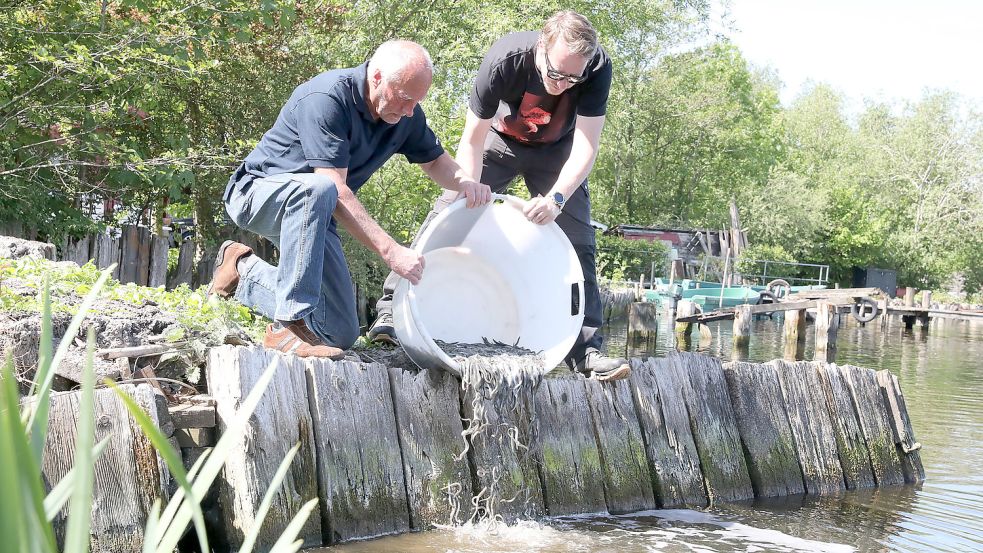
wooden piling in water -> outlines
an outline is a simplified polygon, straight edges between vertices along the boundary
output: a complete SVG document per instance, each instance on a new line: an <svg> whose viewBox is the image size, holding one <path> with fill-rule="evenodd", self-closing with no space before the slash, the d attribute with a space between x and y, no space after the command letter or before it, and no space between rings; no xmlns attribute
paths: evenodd
<svg viewBox="0 0 983 553"><path fill-rule="evenodd" d="M836 305L828 302L820 301L817 305L817 309L815 327L815 360L819 361L832 362L835 360L836 350L836 340L839 323L839 318Z"/></svg>
<svg viewBox="0 0 983 553"><path fill-rule="evenodd" d="M733 324L733 328L732 351L734 360L742 360L747 358L749 348L750 340L752 317L749 305L739 305L735 307L735 316Z"/></svg>
<svg viewBox="0 0 983 553"><path fill-rule="evenodd" d="M658 323L657 304L652 302L634 302L630 304L628 314L628 334L634 336L641 334L655 333L658 329Z"/></svg>
<svg viewBox="0 0 983 553"><path fill-rule="evenodd" d="M541 383L535 397L537 418L536 425L536 453L539 464L546 512L551 516L607 512L601 456L595 435L584 379L576 377L549 379Z"/></svg>
<svg viewBox="0 0 983 553"><path fill-rule="evenodd" d="M683 389L688 387L688 377L666 358L650 358L646 360L635 359L632 364L633 370L629 378L632 388L634 403L644 440L655 494L660 507L669 508L686 506L695 507L706 507L709 501L703 479L699 456L693 435Z"/></svg>
<svg viewBox="0 0 983 553"><path fill-rule="evenodd" d="M418 372L399 368L388 368L389 377L395 411L396 428L402 459L408 501L410 526L415 530L427 530L438 524L460 523L469 512L472 496L472 483L470 467L464 452L466 444L462 436L463 427L460 415L460 400L458 382L448 373L436 370Z"/></svg>
<svg viewBox="0 0 983 553"><path fill-rule="evenodd" d="M586 382L588 401L594 423L594 431L601 457L605 497L608 511L615 514L651 509L656 507L642 434L634 407L629 383L625 381L602 383L589 378Z"/></svg>
<svg viewBox="0 0 983 553"><path fill-rule="evenodd" d="M791 310L784 313L783 333L784 349L784 358L788 360L798 360L804 357L806 324L807 324L806 310L803 309L799 310Z"/></svg>
<svg viewBox="0 0 983 553"><path fill-rule="evenodd" d="M796 451L795 443L781 388L778 368L772 364L761 365L741 362L727 364L724 368L729 394L734 407L736 421L748 459L749 474L755 497L774 497L805 493L803 475Z"/></svg>

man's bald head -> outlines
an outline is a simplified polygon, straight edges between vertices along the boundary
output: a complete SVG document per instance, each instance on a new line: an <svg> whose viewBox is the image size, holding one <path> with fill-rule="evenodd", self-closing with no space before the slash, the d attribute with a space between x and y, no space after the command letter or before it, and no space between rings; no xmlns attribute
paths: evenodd
<svg viewBox="0 0 983 553"><path fill-rule="evenodd" d="M409 79L424 78L431 82L434 70L432 60L428 52L420 45L414 42L406 40L390 40L379 46L369 61L368 70L370 74L377 70L381 72L383 78L388 82L404 82Z"/></svg>

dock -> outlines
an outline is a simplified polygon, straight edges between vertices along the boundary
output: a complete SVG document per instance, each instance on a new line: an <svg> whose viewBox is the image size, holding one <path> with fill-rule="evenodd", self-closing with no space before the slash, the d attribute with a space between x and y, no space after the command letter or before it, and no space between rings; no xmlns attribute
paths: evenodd
<svg viewBox="0 0 983 553"><path fill-rule="evenodd" d="M211 350L206 374L211 394L192 409L163 406L147 397L142 403L172 436L179 426L210 425L217 436L236 417L239 404L271 362L277 367L274 379L248 424L247 433L227 463L206 512L234 550L250 525L281 458L297 443L300 449L263 525L258 548L266 551L305 501L320 500L300 535L306 546L328 545L382 535L419 531L491 514L505 521L587 513L626 513L657 508L704 508L719 502L797 494L829 494L842 490L914 483L925 477L898 380L888 372L818 361L806 362L728 363L700 354L676 353L660 358L633 358L631 378L606 384L567 372L513 396L509 409L440 371L420 371L357 360L304 360L255 347L225 346ZM126 525L103 522L93 540L104 551L131 551L134 544L112 533L131 533L146 520L146 506L169 489L163 468L146 477L147 451L122 448L113 461L115 474L138 474L142 479L96 479L97 513L124 513ZM75 422L69 419L54 425L50 439L65 444ZM210 444L185 441L181 449L187 465ZM481 433L471 426L477 408L488 426ZM122 495L113 488L126 482L136 490ZM124 416L106 406L103 418ZM67 394L54 398L56 403L70 401ZM139 394L154 394L144 384Z"/></svg>

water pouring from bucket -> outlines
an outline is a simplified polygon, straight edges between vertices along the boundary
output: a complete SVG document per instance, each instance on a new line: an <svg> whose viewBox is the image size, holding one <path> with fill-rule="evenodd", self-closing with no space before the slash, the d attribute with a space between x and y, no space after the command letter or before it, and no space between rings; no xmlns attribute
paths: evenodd
<svg viewBox="0 0 983 553"><path fill-rule="evenodd" d="M437 342L471 344L494 342L512 345L541 353L544 373L563 361L580 332L584 320L583 273L575 251L566 236L556 224L538 225L527 220L522 211L524 201L513 196L494 195L495 201L478 208L466 209L464 200L458 200L438 214L417 240L415 250L426 258L426 273L418 285L412 285L403 278L395 288L393 306L394 328L401 345L412 360L422 368L440 367L461 377L461 365L439 346Z"/></svg>

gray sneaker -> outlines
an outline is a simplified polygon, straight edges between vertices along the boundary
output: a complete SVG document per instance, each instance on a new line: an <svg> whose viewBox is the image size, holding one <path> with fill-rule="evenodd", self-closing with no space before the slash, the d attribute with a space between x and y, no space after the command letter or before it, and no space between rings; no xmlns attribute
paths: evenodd
<svg viewBox="0 0 983 553"><path fill-rule="evenodd" d="M592 377L600 381L611 381L620 380L628 377L631 373L631 369L628 361L622 358L613 358L603 355L600 351L595 348L588 348L585 357L577 363L576 370L584 374L588 377Z"/></svg>
<svg viewBox="0 0 983 553"><path fill-rule="evenodd" d="M385 311L380 313L369 329L366 334L368 339L373 342L395 345L399 345L393 326L393 320L391 312Z"/></svg>

